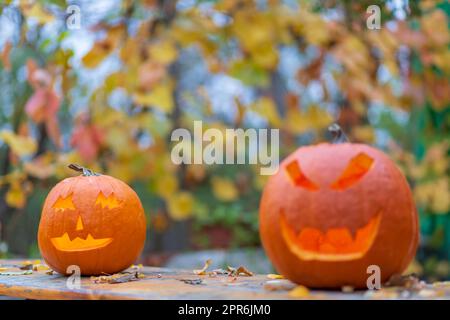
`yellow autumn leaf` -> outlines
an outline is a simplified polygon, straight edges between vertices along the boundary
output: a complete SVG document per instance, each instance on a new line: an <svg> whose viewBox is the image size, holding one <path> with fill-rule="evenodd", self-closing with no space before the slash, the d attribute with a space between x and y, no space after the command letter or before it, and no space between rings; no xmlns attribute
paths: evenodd
<svg viewBox="0 0 450 320"><path fill-rule="evenodd" d="M245 49L249 51L253 51L258 48L260 48L261 44L267 44L271 43L272 37L274 31L271 22L268 18L266 13L245 11L238 11L235 16L233 26L233 31L241 42Z"/></svg>
<svg viewBox="0 0 450 320"><path fill-rule="evenodd" d="M450 209L450 195L449 180L447 176L436 181L433 186L431 194L431 208L433 212L441 214L446 214Z"/></svg>
<svg viewBox="0 0 450 320"><path fill-rule="evenodd" d="M96 42L91 49L82 59L83 65L88 68L94 68L98 66L111 52L111 48L109 44L108 43L104 41L99 41L101 42Z"/></svg>
<svg viewBox="0 0 450 320"><path fill-rule="evenodd" d="M35 140L31 137L18 135L8 130L4 130L0 132L0 140L2 140L11 148L12 152L21 157L31 155L35 153L37 149L37 144Z"/></svg>
<svg viewBox="0 0 450 320"><path fill-rule="evenodd" d="M59 179L62 179L67 177L68 171L67 164L70 163L80 164L84 163L80 155L76 151L72 151L67 153L57 154L57 160L55 164L55 168L54 173L55 177ZM100 172L102 171L98 169L90 167L93 171Z"/></svg>
<svg viewBox="0 0 450 320"><path fill-rule="evenodd" d="M278 63L278 51L273 46L265 44L260 47L257 51L253 52L252 51L252 56L253 60L256 64L260 66L268 69L272 69L275 68Z"/></svg>
<svg viewBox="0 0 450 320"><path fill-rule="evenodd" d="M135 174L132 167L129 163L130 162L126 160L121 162L115 161L111 161L108 166L108 168L110 175L115 177L125 182L129 182L135 178Z"/></svg>
<svg viewBox="0 0 450 320"><path fill-rule="evenodd" d="M94 68L98 66L106 57L112 53L117 46L123 34L124 30L123 25L118 25L108 30L106 38L102 40L96 42L91 49L82 59L83 64L88 68Z"/></svg>
<svg viewBox="0 0 450 320"><path fill-rule="evenodd" d="M143 94L139 93L134 95L134 99L135 103L145 106L151 106L156 108L164 112L169 113L173 110L174 105L172 93L172 85L159 84L152 89L149 93Z"/></svg>
<svg viewBox="0 0 450 320"><path fill-rule="evenodd" d="M271 126L276 127L281 127L282 122L280 117L276 108L276 106L272 99L271 99L267 97L262 97L252 105L251 106L251 110L255 112L263 117L268 121Z"/></svg>
<svg viewBox="0 0 450 320"><path fill-rule="evenodd" d="M176 176L172 174L164 174L156 179L155 184L155 190L158 195L165 199L169 199L171 195L173 195L178 189L178 180Z"/></svg>
<svg viewBox="0 0 450 320"><path fill-rule="evenodd" d="M439 158L437 159L432 162L431 166L433 170L437 175L442 175L446 173L449 167L449 160L448 158L444 156L445 157Z"/></svg>
<svg viewBox="0 0 450 320"><path fill-rule="evenodd" d="M137 38L132 37L128 37L120 50L119 55L122 61L123 61L129 65L136 65L139 63L140 53L140 46L139 39Z"/></svg>
<svg viewBox="0 0 450 320"><path fill-rule="evenodd" d="M151 58L151 59L162 64L167 65L173 62L177 57L178 56L178 52L173 42L169 41L162 41L152 44L148 49L149 54Z"/></svg>
<svg viewBox="0 0 450 320"><path fill-rule="evenodd" d="M50 153L45 154L31 161L27 161L24 165L24 170L30 175L37 178L41 179L45 179L50 177L54 175L55 171L55 166L53 162L54 156Z"/></svg>
<svg viewBox="0 0 450 320"><path fill-rule="evenodd" d="M421 179L426 175L427 171L427 166L424 164L423 163L419 164L412 163L407 166L409 176L414 179Z"/></svg>
<svg viewBox="0 0 450 320"><path fill-rule="evenodd" d="M12 183L6 195L5 199L7 203L10 207L18 208L22 208L24 207L26 203L26 199L25 194L22 188L20 183L17 181Z"/></svg>
<svg viewBox="0 0 450 320"><path fill-rule="evenodd" d="M215 176L211 178L212 188L213 193L216 198L223 201L231 201L235 200L238 196L239 194L237 189L234 183L230 180L225 178Z"/></svg>
<svg viewBox="0 0 450 320"><path fill-rule="evenodd" d="M190 193L185 191L174 194L167 201L167 206L168 212L171 218L178 221L184 220L191 217L194 205L194 199Z"/></svg>
<svg viewBox="0 0 450 320"><path fill-rule="evenodd" d="M130 154L130 148L134 145L130 138L129 133L126 127L122 126L111 127L106 137L106 140L109 146L117 155L126 156Z"/></svg>
<svg viewBox="0 0 450 320"><path fill-rule="evenodd" d="M435 64L445 72L445 74L449 74L450 72L450 50L444 49L446 50L441 50L432 54L432 60L434 64Z"/></svg>
<svg viewBox="0 0 450 320"><path fill-rule="evenodd" d="M289 292L289 296L293 297L294 298L308 298L310 295L309 289L304 286L299 285L290 291Z"/></svg>
<svg viewBox="0 0 450 320"><path fill-rule="evenodd" d="M421 205L426 206L430 201L431 197L433 193L433 185L429 183L423 183L416 185L414 189L414 196L417 202Z"/></svg>
<svg viewBox="0 0 450 320"><path fill-rule="evenodd" d="M428 38L428 40L432 42L438 46L447 46L450 41L450 32L448 28L448 23L446 13L442 10L435 10L431 13L426 15L421 18L422 27Z"/></svg>
<svg viewBox="0 0 450 320"><path fill-rule="evenodd" d="M293 133L300 134L304 133L311 130L321 129L327 127L334 120L331 116L326 110L314 105L309 107L305 111L301 111L297 108L289 108L287 111L286 121L286 125L287 129Z"/></svg>
<svg viewBox="0 0 450 320"><path fill-rule="evenodd" d="M373 143L375 139L375 133L373 127L372 127L368 125L364 126L358 126L353 128L352 132L354 136L357 140L362 141L368 143Z"/></svg>
<svg viewBox="0 0 450 320"><path fill-rule="evenodd" d="M408 266L406 270L403 273L403 275L408 275L415 274L419 275L419 276L423 274L423 268L422 266L418 261L414 259Z"/></svg>
<svg viewBox="0 0 450 320"><path fill-rule="evenodd" d="M329 40L330 34L328 29L327 24L323 17L318 14L309 12L302 7L299 13L298 18L302 23L300 28L300 32L306 39L308 43L319 46L325 44Z"/></svg>
<svg viewBox="0 0 450 320"><path fill-rule="evenodd" d="M363 78L367 77L367 71L371 62L370 53L368 49L362 40L355 36L349 35L342 40L332 52L335 57L342 63L348 72L355 76ZM358 79L353 79L356 81L361 81Z"/></svg>
<svg viewBox="0 0 450 320"><path fill-rule="evenodd" d="M113 72L105 78L104 83L104 88L107 93L109 93L116 89L118 87L123 86L124 81L123 81L126 76L123 72Z"/></svg>
<svg viewBox="0 0 450 320"><path fill-rule="evenodd" d="M27 3L23 1L21 3L21 7L25 16L30 17L36 19L38 23L42 25L54 21L55 17L46 11L39 2L35 2L32 4Z"/></svg>

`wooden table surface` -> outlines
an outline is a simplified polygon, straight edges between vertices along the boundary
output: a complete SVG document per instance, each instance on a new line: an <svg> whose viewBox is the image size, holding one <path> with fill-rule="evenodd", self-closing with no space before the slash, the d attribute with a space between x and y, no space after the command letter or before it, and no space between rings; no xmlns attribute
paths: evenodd
<svg viewBox="0 0 450 320"><path fill-rule="evenodd" d="M0 260L0 296L30 299L209 299L294 299L298 298L309 299L403 299L407 298L430 299L450 299L450 282L427 285L421 290L410 290L394 288L389 288L376 291L359 291L345 290L351 292L335 291L328 291L298 290L296 295L291 291L295 286L287 280L277 280L269 279L267 275L240 276L234 277L226 275L197 275L191 270L178 270L150 267L142 267L138 269L143 277L135 281L120 283L96 283L89 277L82 277L80 289L70 289L67 285L68 277L63 276L56 273L50 275L44 266L40 265L39 270L25 272L19 268L27 264L22 261L12 260Z"/></svg>

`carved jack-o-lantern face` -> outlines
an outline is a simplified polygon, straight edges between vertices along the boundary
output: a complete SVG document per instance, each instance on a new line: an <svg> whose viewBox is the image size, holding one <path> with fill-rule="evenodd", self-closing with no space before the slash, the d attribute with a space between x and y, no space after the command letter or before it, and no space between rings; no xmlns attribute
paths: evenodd
<svg viewBox="0 0 450 320"><path fill-rule="evenodd" d="M80 214L77 219L75 231L75 236L70 237L67 231L61 236L50 238L53 244L57 250L69 252L94 250L95 249L101 248L106 246L113 241L113 238L103 238L97 239L93 237L91 233L88 232L85 239L79 237L78 234L84 231L83 221ZM63 213L66 212L75 211L76 207L73 203L73 193L65 197L59 196L57 200L52 207L57 212ZM120 207L120 203L113 193L107 197L100 191L95 203L95 206L100 206L104 209L112 209Z"/></svg>
<svg viewBox="0 0 450 320"><path fill-rule="evenodd" d="M366 145L345 143L341 144L323 144L299 149L286 159L280 166L279 172L270 178L264 190L260 208L260 231L264 247L278 271L293 281L314 287L338 287L344 285L362 287L366 285L368 266L374 264L380 266L382 280L386 280L390 275L403 271L415 254L418 236L417 217L411 193L404 177L389 158L381 152Z"/></svg>
<svg viewBox="0 0 450 320"><path fill-rule="evenodd" d="M146 224L143 209L139 199L133 190L121 181L108 176L89 175L66 179L53 188L45 202L41 219L38 239L41 252L44 258L50 266L60 273L66 273L69 265L79 265L82 274L90 274L113 273L124 269L131 265L142 249L145 239Z"/></svg>
<svg viewBox="0 0 450 320"><path fill-rule="evenodd" d="M378 231L381 216L381 212L374 212L372 217L365 224L360 226L355 229L349 229L346 225L333 227L325 231L312 227L304 227L298 233L288 222L283 211L280 216L280 225L283 237L294 253L305 260L337 261L350 260L362 257L368 250L371 246ZM374 159L362 152L351 158L343 172L328 186L331 190L344 192L348 188L355 185L367 174L374 164ZM303 188L312 192L320 192L320 187L316 184L303 173L298 160L293 160L285 166L285 172L295 186Z"/></svg>

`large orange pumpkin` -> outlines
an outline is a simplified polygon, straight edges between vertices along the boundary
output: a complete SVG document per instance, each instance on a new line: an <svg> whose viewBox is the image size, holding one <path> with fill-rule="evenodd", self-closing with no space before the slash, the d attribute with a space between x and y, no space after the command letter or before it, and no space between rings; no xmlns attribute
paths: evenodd
<svg viewBox="0 0 450 320"><path fill-rule="evenodd" d="M99 175L88 170L72 164L70 168L84 172L81 176L68 178L57 184L50 192L44 204L38 232L39 247L43 257L50 267L62 274L69 272L67 268L72 265L79 266L82 275L98 275L103 273L110 274L118 272L130 266L139 255L143 248L146 235L146 222L143 207L136 193L124 182L106 175Z"/></svg>
<svg viewBox="0 0 450 320"><path fill-rule="evenodd" d="M265 250L278 272L297 283L311 287L322 288L335 288L347 285L359 288L365 287L369 276L367 268L371 265L379 265L382 283L392 275L403 272L415 255L418 242L418 218L410 189L406 180L394 163L384 153L368 145L347 143L332 144L324 143L318 145L302 147L286 158L280 165L279 171L269 179L264 189L260 205L260 234Z"/></svg>

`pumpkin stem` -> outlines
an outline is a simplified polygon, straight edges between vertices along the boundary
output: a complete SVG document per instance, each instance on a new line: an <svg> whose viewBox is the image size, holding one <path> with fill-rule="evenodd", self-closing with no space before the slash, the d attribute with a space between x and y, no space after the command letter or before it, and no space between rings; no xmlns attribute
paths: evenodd
<svg viewBox="0 0 450 320"><path fill-rule="evenodd" d="M338 124L334 123L328 127L328 131L333 135L333 139L332 143L335 144L349 142L349 140L347 136L345 134L342 129Z"/></svg>
<svg viewBox="0 0 450 320"><path fill-rule="evenodd" d="M79 172L80 172L84 175L82 176L98 176L101 174L95 173L95 172L91 170L81 166L77 164L70 164L68 167L73 170Z"/></svg>

